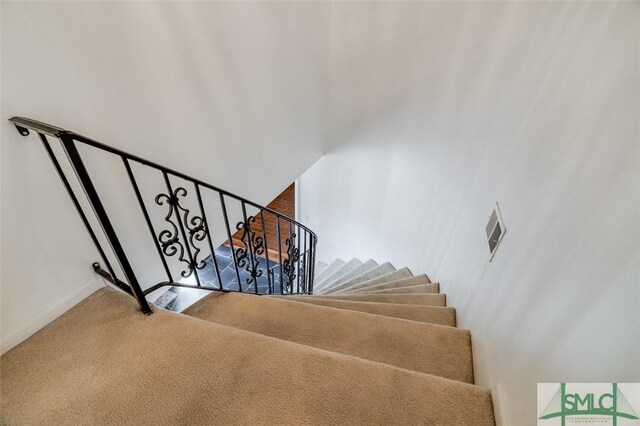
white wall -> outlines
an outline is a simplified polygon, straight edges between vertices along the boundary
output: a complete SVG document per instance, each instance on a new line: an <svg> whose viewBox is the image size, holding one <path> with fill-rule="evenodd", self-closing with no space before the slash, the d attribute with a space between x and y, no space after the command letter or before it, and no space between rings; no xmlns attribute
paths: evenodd
<svg viewBox="0 0 640 426"><path fill-rule="evenodd" d="M492 387L503 382L508 401L506 413L514 425L535 425L536 382L640 381L640 334L640 207L639 70L640 8L638 3L560 3L556 2L394 3L338 3L332 8L329 146L327 154L300 178L301 218L320 236L319 260L328 261L335 257L388 260L399 266L408 265L415 273L426 272L441 284L450 305L458 308L459 325L472 330L477 383ZM493 261L489 263L484 227L496 201L500 204L508 231Z"/></svg>
<svg viewBox="0 0 640 426"><path fill-rule="evenodd" d="M0 119L2 143L2 274L1 339L4 352L100 286L89 265L99 258L36 136L22 138L6 120L13 115L22 115L62 126L190 174L263 204L269 201L321 156L326 102L329 5L320 3L88 2L3 2L1 28L2 101ZM116 160L93 172L105 196L119 196L115 188L127 187L126 177ZM134 217L125 209L113 209L114 221L124 226L144 225L140 217ZM129 243L137 244L148 236L138 238L125 233ZM131 192L117 202L136 202ZM155 255L152 247L145 253Z"/></svg>

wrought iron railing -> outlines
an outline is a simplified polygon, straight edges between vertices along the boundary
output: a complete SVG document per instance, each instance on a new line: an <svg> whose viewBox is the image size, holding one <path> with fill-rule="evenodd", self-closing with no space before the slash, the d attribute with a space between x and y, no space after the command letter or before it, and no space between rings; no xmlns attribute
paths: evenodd
<svg viewBox="0 0 640 426"><path fill-rule="evenodd" d="M28 136L31 129L37 133L100 255L106 270L97 262L93 264L95 272L135 298L143 312L150 313L151 309L145 296L164 286L190 287L207 290L249 292L255 294L312 294L317 236L311 230L289 217L195 178L64 129L24 117L12 117L11 121L21 135ZM131 188L118 188L118 191L132 191L137 201L137 210L144 220L158 255L166 281L141 283L131 257L131 251L108 212L117 208L119 215L130 214L131 206L111 206L105 198L100 196L78 146L101 151L121 160ZM152 195L152 203L142 187L134 168L149 167L164 189ZM50 142L49 137L57 139L68 160L63 165ZM275 224L276 241L269 241L265 225L270 215ZM229 212L229 203L234 203L237 211L235 216ZM85 193L86 199L79 198L75 186ZM214 207L219 208L217 216L209 213ZM78 179L69 179L69 169ZM210 222L214 215L219 220L216 224ZM87 213L87 203L94 215ZM214 235L213 229L219 230L221 235ZM105 251L104 246L110 246L111 252ZM214 198L206 201L205 194ZM118 265L121 276L113 266ZM237 220L234 230L230 225Z"/></svg>

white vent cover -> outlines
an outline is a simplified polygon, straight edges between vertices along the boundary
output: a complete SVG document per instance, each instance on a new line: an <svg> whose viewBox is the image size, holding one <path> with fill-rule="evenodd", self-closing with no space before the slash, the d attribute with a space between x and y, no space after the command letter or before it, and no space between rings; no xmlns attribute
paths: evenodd
<svg viewBox="0 0 640 426"><path fill-rule="evenodd" d="M493 259L495 253L506 231L500 212L498 205L496 201L496 206L489 218L489 221L485 229L490 252L489 262Z"/></svg>

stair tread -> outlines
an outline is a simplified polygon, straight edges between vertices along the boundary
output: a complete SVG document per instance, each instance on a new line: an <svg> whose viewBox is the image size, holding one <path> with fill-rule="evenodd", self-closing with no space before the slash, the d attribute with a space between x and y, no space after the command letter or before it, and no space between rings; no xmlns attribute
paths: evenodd
<svg viewBox="0 0 640 426"><path fill-rule="evenodd" d="M111 289L102 289L2 357L0 400L3 422L11 424L44 424L54 419L61 423L102 424L178 423L191 424L427 424L494 425L490 391L476 386L293 343L156 309L154 315L144 316L128 296Z"/></svg>
<svg viewBox="0 0 640 426"><path fill-rule="evenodd" d="M407 286L397 287L385 289L371 290L361 291L356 294L402 294L425 293L439 293L439 283L432 283L430 284L419 284Z"/></svg>
<svg viewBox="0 0 640 426"><path fill-rule="evenodd" d="M286 298L260 297L244 294L214 292L186 310L184 314L253 332L318 348L397 366L407 369L471 383L473 379L470 333L466 330L387 317L361 312L351 311L304 303Z"/></svg>
<svg viewBox="0 0 640 426"><path fill-rule="evenodd" d="M331 294L350 294L364 291L368 291L409 286L419 284L429 284L430 282L425 274L421 274L419 275L393 280L381 283L377 282L369 283L371 282L364 282L347 289L336 291Z"/></svg>
<svg viewBox="0 0 640 426"><path fill-rule="evenodd" d="M332 287L343 283L347 281L371 270L379 266L373 259L368 259L356 268L355 268L330 282L327 282L325 287Z"/></svg>
<svg viewBox="0 0 640 426"><path fill-rule="evenodd" d="M362 262L355 258L353 258L323 278L317 281L318 287L322 287L328 283L330 283L336 279L340 278L343 275L348 273L362 264Z"/></svg>
<svg viewBox="0 0 640 426"><path fill-rule="evenodd" d="M409 320L431 323L455 327L456 323L455 308L440 306L425 306L401 304L358 301L343 300L335 299L327 299L319 297L291 296L274 296L300 301L306 303L315 304L342 309L359 311L379 315L401 318Z"/></svg>
<svg viewBox="0 0 640 426"><path fill-rule="evenodd" d="M335 270L343 266L346 262L340 259L336 258L322 271L315 276L314 280L317 282L321 280L325 277L330 274Z"/></svg>
<svg viewBox="0 0 640 426"><path fill-rule="evenodd" d="M317 261L315 265L315 269L314 272L316 276L322 272L327 266L329 265L325 263L320 261Z"/></svg>
<svg viewBox="0 0 640 426"><path fill-rule="evenodd" d="M380 284L405 278L408 278L413 276L411 272L408 268L404 267L375 277L368 280L364 281L354 284L348 284L346 283L329 289L324 293L334 293L340 290L360 288L370 286L376 284Z"/></svg>
<svg viewBox="0 0 640 426"><path fill-rule="evenodd" d="M370 280L378 276L383 275L390 272L395 271L395 267L389 262L385 262L370 270L364 272L359 275L348 280L336 286L335 288L340 288L348 286L353 283L357 283Z"/></svg>
<svg viewBox="0 0 640 426"><path fill-rule="evenodd" d="M343 294L337 295L329 294L302 296L299 297L312 297L334 299L342 300L365 301L375 302L396 303L413 305L434 306L446 306L446 298L445 294L440 293L438 294L419 294L399 295L373 294L369 295L365 294Z"/></svg>

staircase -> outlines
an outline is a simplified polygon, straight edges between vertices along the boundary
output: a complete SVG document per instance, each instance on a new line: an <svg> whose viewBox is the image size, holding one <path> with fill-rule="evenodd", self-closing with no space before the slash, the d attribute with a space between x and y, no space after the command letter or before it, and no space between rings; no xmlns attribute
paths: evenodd
<svg viewBox="0 0 640 426"><path fill-rule="evenodd" d="M336 259L329 264L315 262L316 234L289 217L191 177L60 128L17 116L11 120L24 137L36 130L107 269L96 263L92 267L108 284L1 358L0 424L240 424L245 425L304 424L494 425L491 391L475 386L470 332L456 327L455 309L446 306L446 298L425 274L417 275L386 262ZM112 222L77 148L78 143L121 157L141 210L146 223L167 281L146 282L126 253L132 249ZM146 298L166 286L177 286L208 294L179 314L151 306ZM47 138L59 139L101 228L93 227ZM167 192L152 194L163 215L161 223L138 182L143 165L158 173ZM224 227L216 229L211 220L212 205L201 193L211 191L219 201ZM259 220L264 231L265 215L271 215L277 226L276 241L252 227ZM233 246L230 203L237 201L240 213L236 226L242 246ZM215 230L222 229L229 246L214 244ZM110 257L97 236L101 230L112 251ZM220 253L222 249L229 251L225 261ZM189 205L187 195L197 196ZM108 258L115 257L120 270ZM269 259L270 249L278 255Z"/></svg>
<svg viewBox="0 0 640 426"><path fill-rule="evenodd" d="M445 297L425 274L413 276L407 268L396 269L387 263L336 260L329 265L317 264L318 293L313 295L258 295L215 291L180 314L156 309L152 316L142 315L131 298L109 287L98 291L2 358L1 394L2 424L64 423L69 424L129 424L147 422L157 424L359 424L494 425L492 402L489 390L473 385L473 366L469 331L456 328L454 308L445 306Z"/></svg>

